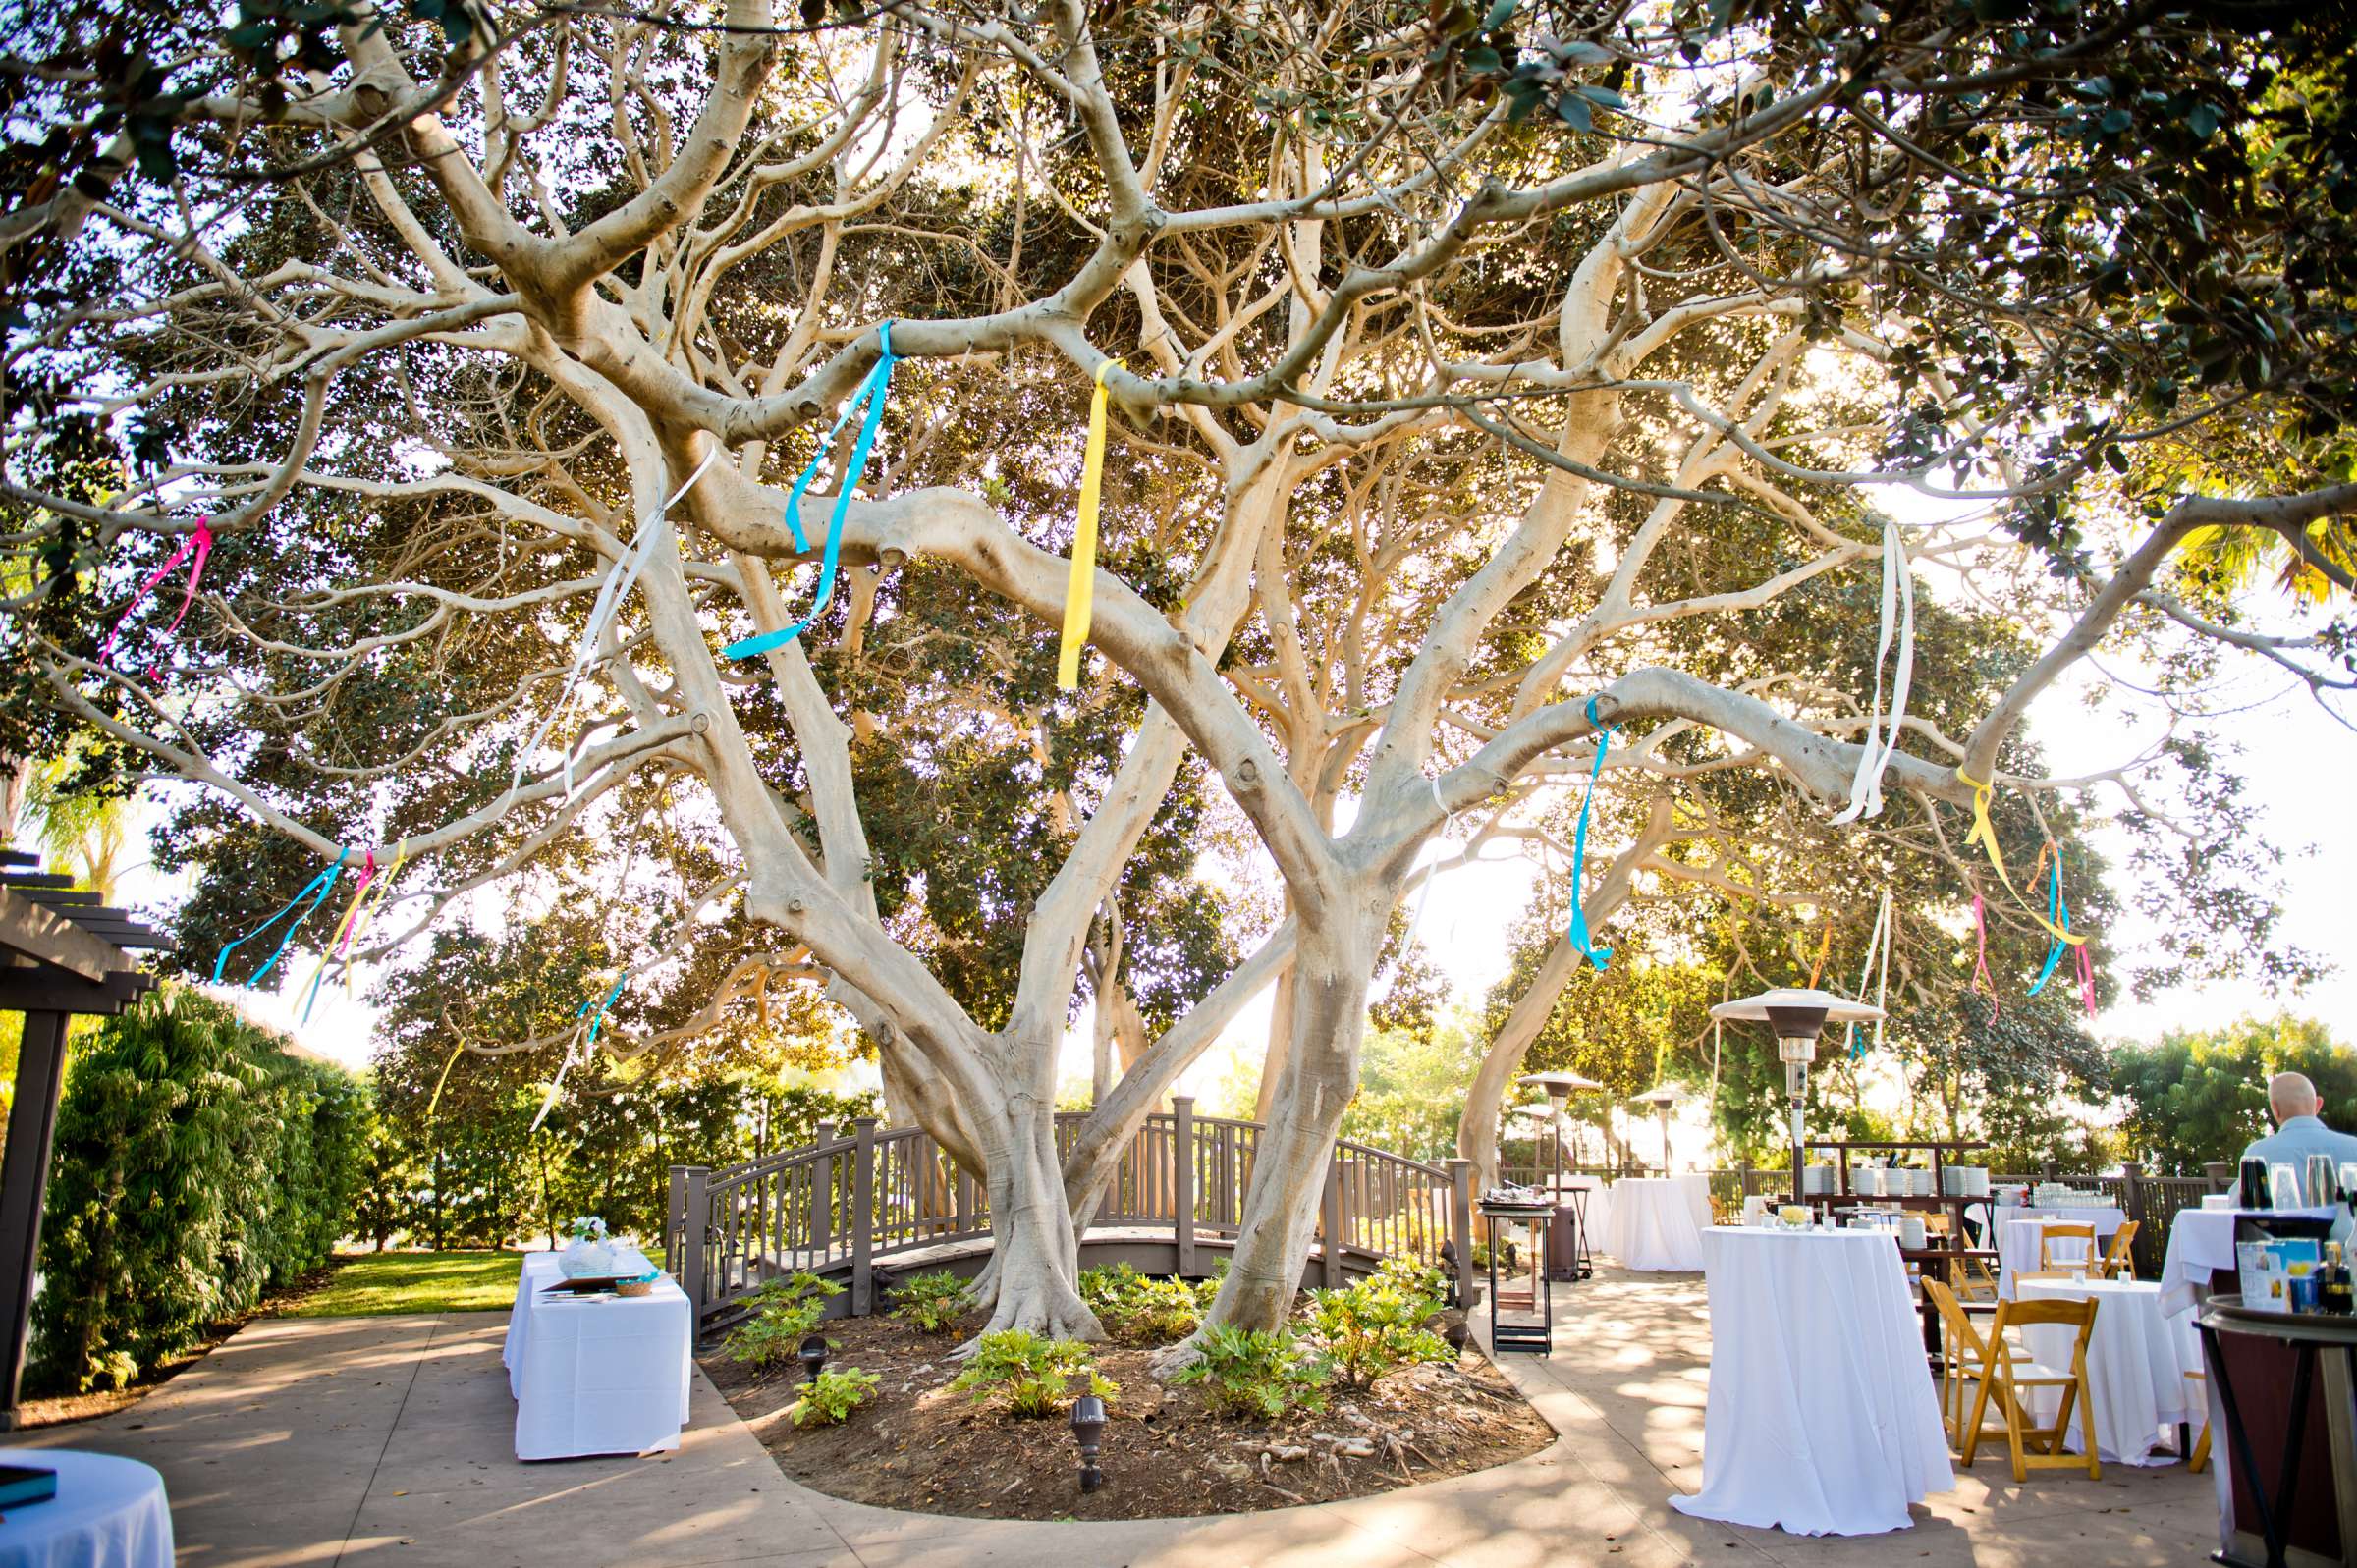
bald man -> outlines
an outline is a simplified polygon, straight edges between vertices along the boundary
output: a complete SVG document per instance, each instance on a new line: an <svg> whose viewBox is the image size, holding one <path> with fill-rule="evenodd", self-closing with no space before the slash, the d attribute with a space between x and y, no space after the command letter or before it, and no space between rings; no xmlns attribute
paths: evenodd
<svg viewBox="0 0 2357 1568"><path fill-rule="evenodd" d="M2287 1163L2305 1179L2305 1159L2312 1154L2330 1154L2336 1165L2357 1162L2357 1137L2330 1129L2318 1116L2320 1098L2312 1082L2302 1074L2287 1071L2272 1077L2269 1087L2270 1105L2279 1130L2249 1145L2241 1158L2265 1160L2269 1164Z"/></svg>

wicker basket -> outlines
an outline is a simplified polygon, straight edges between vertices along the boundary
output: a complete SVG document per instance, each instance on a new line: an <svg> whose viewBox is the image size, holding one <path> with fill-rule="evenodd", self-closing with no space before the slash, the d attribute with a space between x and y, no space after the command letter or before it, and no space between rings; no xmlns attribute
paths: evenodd
<svg viewBox="0 0 2357 1568"><path fill-rule="evenodd" d="M655 1281L648 1279L618 1281L615 1287L618 1296L629 1298L644 1297L650 1295Z"/></svg>

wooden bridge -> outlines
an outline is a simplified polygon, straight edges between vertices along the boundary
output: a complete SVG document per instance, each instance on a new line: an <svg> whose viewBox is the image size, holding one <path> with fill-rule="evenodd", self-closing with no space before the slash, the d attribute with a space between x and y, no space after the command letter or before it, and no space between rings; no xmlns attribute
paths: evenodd
<svg viewBox="0 0 2357 1568"><path fill-rule="evenodd" d="M938 1267L970 1276L987 1258L990 1221L987 1187L919 1128L879 1129L875 1117L843 1123L836 1138L728 1167L672 1166L666 1217L666 1266L689 1295L699 1332L742 1314L741 1300L771 1277L805 1270L841 1280L849 1289L831 1305L839 1315L866 1316L879 1305L879 1279ZM1080 1243L1082 1267L1123 1261L1151 1273L1202 1278L1234 1246L1262 1123L1194 1115L1191 1098L1177 1097L1169 1113L1151 1115L1133 1136ZM1435 1165L1343 1140L1329 1162L1308 1277L1332 1286L1373 1271L1387 1258L1404 1257L1454 1269L1461 1300L1471 1287L1471 1166L1459 1159ZM1059 1153L1068 1157L1086 1117L1063 1112L1055 1119Z"/></svg>

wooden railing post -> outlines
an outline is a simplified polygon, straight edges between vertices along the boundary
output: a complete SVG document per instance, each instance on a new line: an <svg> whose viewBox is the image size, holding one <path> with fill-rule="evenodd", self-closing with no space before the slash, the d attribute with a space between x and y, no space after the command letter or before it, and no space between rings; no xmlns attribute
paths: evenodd
<svg viewBox="0 0 2357 1568"><path fill-rule="evenodd" d="M873 1310L873 1271L875 1158L877 1117L856 1117L854 1164L852 1172L852 1276L850 1315L856 1317L869 1316Z"/></svg>
<svg viewBox="0 0 2357 1568"><path fill-rule="evenodd" d="M1322 1207L1322 1225L1324 1236L1322 1265L1324 1282L1327 1288L1340 1288L1344 1283L1342 1255L1343 1218L1342 1210L1342 1166L1338 1148L1330 1152Z"/></svg>
<svg viewBox="0 0 2357 1568"><path fill-rule="evenodd" d="M2237 1167L2232 1162L2205 1162L2204 1173L2210 1183L2210 1191L2214 1193L2230 1190L2236 1175Z"/></svg>
<svg viewBox="0 0 2357 1568"><path fill-rule="evenodd" d="M2155 1227L2147 1221L2147 1195L2141 1162L2127 1160L2122 1166L2122 1207L2127 1220L2138 1225L2138 1232L2130 1247L2132 1256L2141 1253L2150 1258L2150 1239Z"/></svg>
<svg viewBox="0 0 2357 1568"><path fill-rule="evenodd" d="M670 1165L665 1213L662 1269L678 1277L683 1247L685 1172L686 1166L675 1164Z"/></svg>
<svg viewBox="0 0 2357 1568"><path fill-rule="evenodd" d="M700 1330L708 1304L709 1288L707 1255L710 1224L708 1184L710 1167L689 1166L681 1171L681 1265L675 1276L689 1300L691 1335Z"/></svg>
<svg viewBox="0 0 2357 1568"><path fill-rule="evenodd" d="M1174 1230L1178 1277L1188 1278L1196 1275L1195 1201L1192 1115L1193 1097L1173 1096L1173 1169Z"/></svg>
<svg viewBox="0 0 2357 1568"><path fill-rule="evenodd" d="M1747 1158L1739 1162L1740 1187L1740 1195L1745 1198L1755 1195L1755 1171L1752 1163Z"/></svg>
<svg viewBox="0 0 2357 1568"><path fill-rule="evenodd" d="M1473 1267L1472 1199L1472 1161L1452 1156L1445 1162L1451 1177L1450 1218L1451 1240L1456 1272L1456 1299L1458 1306L1469 1311L1472 1304Z"/></svg>

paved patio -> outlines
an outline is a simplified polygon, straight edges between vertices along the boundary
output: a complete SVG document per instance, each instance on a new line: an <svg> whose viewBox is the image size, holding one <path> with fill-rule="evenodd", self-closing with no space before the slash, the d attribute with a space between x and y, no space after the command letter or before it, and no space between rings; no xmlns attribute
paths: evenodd
<svg viewBox="0 0 2357 1568"><path fill-rule="evenodd" d="M213 1568L317 1564L685 1568L705 1563L812 1568L928 1568L1000 1563L1044 1568L1287 1568L1343 1562L1360 1568L1727 1565L1967 1564L1988 1568L2198 1563L2216 1545L2212 1482L2178 1468L2107 1467L2102 1482L2056 1472L2016 1487L2001 1462L1982 1459L1901 1534L1829 1541L1708 1524L1673 1513L1666 1498L1698 1487L1708 1334L1698 1277L1606 1272L1597 1282L1558 1294L1559 1349L1551 1361L1509 1358L1506 1367L1563 1436L1549 1449L1511 1465L1377 1498L1233 1517L1115 1524L997 1522L891 1512L828 1498L788 1481L699 1373L685 1444L673 1456L521 1465L510 1457L513 1410L499 1358L505 1314L257 1322L143 1403L91 1423L23 1434L27 1444L88 1447L144 1459L165 1475L185 1565ZM1120 1485L1119 1451L1107 1454L1110 1485Z"/></svg>

